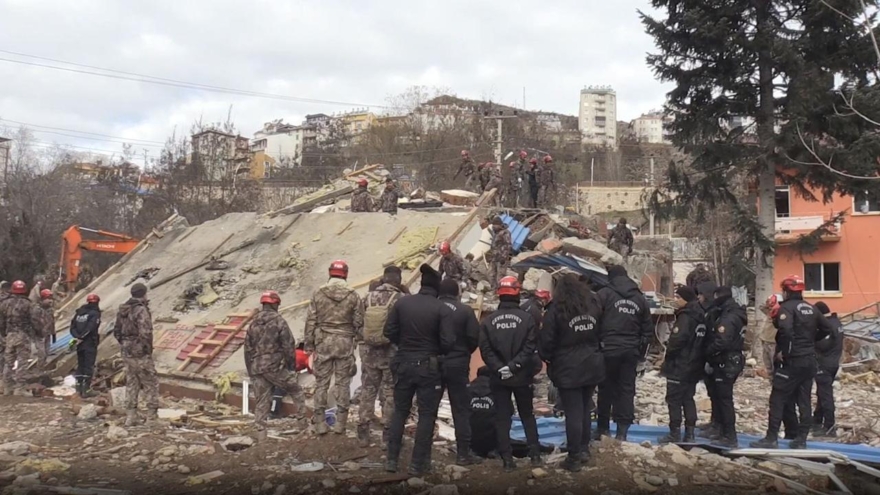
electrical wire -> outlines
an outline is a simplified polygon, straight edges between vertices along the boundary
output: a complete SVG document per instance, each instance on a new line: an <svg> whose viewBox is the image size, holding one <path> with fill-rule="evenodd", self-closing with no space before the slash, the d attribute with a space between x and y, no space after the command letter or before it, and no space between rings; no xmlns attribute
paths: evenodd
<svg viewBox="0 0 880 495"><path fill-rule="evenodd" d="M102 137L122 140L126 143L132 144L145 143L164 145L164 142L125 137L77 130L58 127L48 126L29 123L8 119L0 118L0 121L7 122L29 128L37 128L76 133Z"/></svg>

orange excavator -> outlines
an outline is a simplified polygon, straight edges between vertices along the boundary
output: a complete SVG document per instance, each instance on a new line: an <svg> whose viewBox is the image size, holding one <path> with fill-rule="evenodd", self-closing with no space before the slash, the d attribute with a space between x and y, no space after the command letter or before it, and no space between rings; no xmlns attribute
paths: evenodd
<svg viewBox="0 0 880 495"><path fill-rule="evenodd" d="M74 225L62 233L62 247L59 267L63 274L65 287L69 293L75 292L77 283L81 268L82 250L125 254L131 252L139 244L139 240L122 234L86 228ZM82 232L102 236L109 239L102 240L83 239Z"/></svg>

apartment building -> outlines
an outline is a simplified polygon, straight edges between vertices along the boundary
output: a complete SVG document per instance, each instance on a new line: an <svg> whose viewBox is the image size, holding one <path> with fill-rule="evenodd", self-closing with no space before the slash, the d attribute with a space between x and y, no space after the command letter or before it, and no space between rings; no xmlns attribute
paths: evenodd
<svg viewBox="0 0 880 495"><path fill-rule="evenodd" d="M639 143L660 144L670 144L669 133L665 130L664 125L670 121L662 112L657 111L653 111L640 116L632 121L632 127L635 138Z"/></svg>
<svg viewBox="0 0 880 495"><path fill-rule="evenodd" d="M580 93L579 118L578 123L583 143L609 147L613 149L617 149L617 106L616 93L612 88L603 86L592 86L583 88Z"/></svg>

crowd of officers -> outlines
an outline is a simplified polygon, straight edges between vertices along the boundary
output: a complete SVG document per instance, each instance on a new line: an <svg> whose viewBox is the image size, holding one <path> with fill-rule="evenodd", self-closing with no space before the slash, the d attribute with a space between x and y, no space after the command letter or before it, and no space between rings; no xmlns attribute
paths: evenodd
<svg viewBox="0 0 880 495"><path fill-rule="evenodd" d="M507 173L503 170L501 164L490 162L475 164L468 150L462 150L459 168L455 176L463 175L465 179L464 188L481 193L497 189L492 202L497 206L538 208L547 206L556 192L556 173L552 156L544 155L540 160L536 157L530 157L526 150L519 151L519 160L509 162Z"/></svg>
<svg viewBox="0 0 880 495"><path fill-rule="evenodd" d="M21 393L30 382L39 381L44 372L50 345L56 343L53 291L36 284L29 295L25 281L18 280L13 282L0 282L0 344L5 396ZM152 357L153 345L152 319L146 297L147 287L140 283L132 285L130 299L119 307L112 332L119 343L126 374L126 426L135 426L143 422L137 411L139 398L144 397L146 405L146 421L157 420L158 400L158 382ZM77 364L75 373L76 391L83 398L94 396L91 389L100 338L101 316L100 297L93 293L87 295L85 303L75 311L69 325L71 340L68 348L76 350ZM36 352L36 360L30 358Z"/></svg>

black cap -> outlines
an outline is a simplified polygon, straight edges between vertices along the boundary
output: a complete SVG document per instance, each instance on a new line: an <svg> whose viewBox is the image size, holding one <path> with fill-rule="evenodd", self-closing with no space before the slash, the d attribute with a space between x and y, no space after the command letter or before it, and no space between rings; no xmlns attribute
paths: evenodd
<svg viewBox="0 0 880 495"><path fill-rule="evenodd" d="M815 304L816 309L820 311L823 315L826 315L831 313L831 311L827 304L823 301L820 301Z"/></svg>
<svg viewBox="0 0 880 495"><path fill-rule="evenodd" d="M394 274L397 275L401 275L402 271L399 267L395 265L392 265L385 268L383 274L386 275L390 275Z"/></svg>
<svg viewBox="0 0 880 495"><path fill-rule="evenodd" d="M627 277L627 272L624 266L618 265L613 265L608 268L608 275L609 279L620 277Z"/></svg>
<svg viewBox="0 0 880 495"><path fill-rule="evenodd" d="M693 289L687 286L680 286L675 292L677 295L687 302L691 302L697 299L697 295Z"/></svg>
<svg viewBox="0 0 880 495"><path fill-rule="evenodd" d="M137 283L132 286L130 293L133 297L138 298L143 298L147 293L147 286L142 283Z"/></svg>
<svg viewBox="0 0 880 495"><path fill-rule="evenodd" d="M460 295L460 289L458 284L455 280L447 278L441 281L439 288L439 295L444 296L451 296L455 297Z"/></svg>
<svg viewBox="0 0 880 495"><path fill-rule="evenodd" d="M430 287L438 291L441 283L441 277L440 273L428 264L422 264L420 268L421 278L421 286L426 287Z"/></svg>

